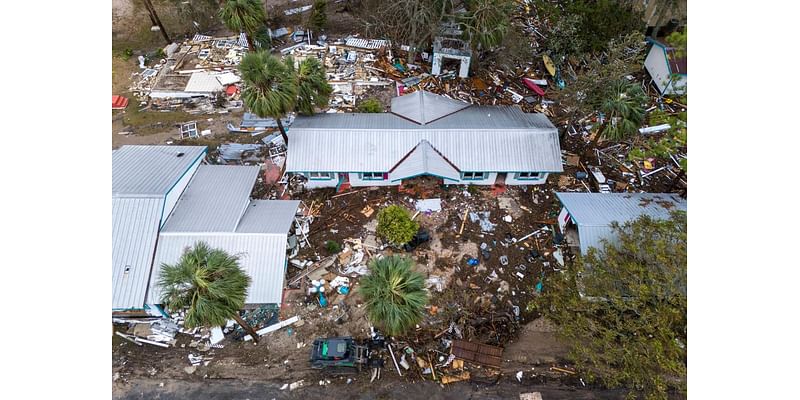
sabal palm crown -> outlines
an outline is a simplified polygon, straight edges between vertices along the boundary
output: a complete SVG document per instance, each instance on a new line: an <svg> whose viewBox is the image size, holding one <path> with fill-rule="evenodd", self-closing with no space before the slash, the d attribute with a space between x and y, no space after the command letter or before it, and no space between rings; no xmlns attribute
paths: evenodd
<svg viewBox="0 0 800 400"><path fill-rule="evenodd" d="M643 123L645 115L645 110L643 105L646 101L646 97L641 87L637 84L623 80L619 80L610 85L600 101L599 107L606 117L606 126L603 132L603 136L607 139L616 141L624 139L628 136L636 133Z"/></svg>
<svg viewBox="0 0 800 400"><path fill-rule="evenodd" d="M323 107L328 104L330 94L332 93L332 88L327 82L325 71L318 59L314 58L305 58L299 65L296 72L296 76L298 89L298 95L296 107L298 112L309 115L314 113L314 107Z"/></svg>
<svg viewBox="0 0 800 400"><path fill-rule="evenodd" d="M411 328L423 318L423 310L428 298L424 288L424 278L421 274L411 270L412 263L410 259L394 255L377 260L373 259L370 264L370 274L361 279L359 292L366 302L367 312L371 321L390 335L399 335Z"/></svg>
<svg viewBox="0 0 800 400"><path fill-rule="evenodd" d="M265 30L266 26L266 13L259 0L227 0L219 11L219 17L228 28L235 32L244 32L248 37L248 42L252 51L254 43L253 39L257 36L259 40L263 40L265 35L259 35L260 31Z"/></svg>
<svg viewBox="0 0 800 400"><path fill-rule="evenodd" d="M242 78L245 84L242 93L242 99L251 111L260 117L268 117L279 119L294 110L297 94L297 86L293 74L293 67L291 59L287 58L284 62L264 51L245 54L239 66Z"/></svg>
<svg viewBox="0 0 800 400"><path fill-rule="evenodd" d="M229 254L219 249L213 249L203 242L198 242L192 248L185 252L176 264L162 264L158 284L162 290L161 301L169 311L176 311L188 308L185 318L185 327L190 328L201 326L216 326L225 325L228 319L238 319L238 313L244 306L250 279L238 265L238 256Z"/></svg>

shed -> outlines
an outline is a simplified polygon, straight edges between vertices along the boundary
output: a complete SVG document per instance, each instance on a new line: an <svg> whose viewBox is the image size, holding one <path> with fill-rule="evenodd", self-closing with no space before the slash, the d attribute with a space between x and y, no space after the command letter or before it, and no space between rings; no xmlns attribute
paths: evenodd
<svg viewBox="0 0 800 400"><path fill-rule="evenodd" d="M615 221L621 224L635 220L644 214L656 219L668 219L672 212L678 210L687 211L687 201L675 194L661 193L594 193L572 192L555 192L563 207L558 218L559 227L569 243L580 249L581 254L587 254L589 247L601 248L603 238L613 243L617 240L611 225Z"/></svg>
<svg viewBox="0 0 800 400"><path fill-rule="evenodd" d="M645 68L650 75L659 92L663 95L681 95L686 93L687 89L687 57L678 57L674 49L663 42L652 38L648 38L648 42L652 43L644 62Z"/></svg>

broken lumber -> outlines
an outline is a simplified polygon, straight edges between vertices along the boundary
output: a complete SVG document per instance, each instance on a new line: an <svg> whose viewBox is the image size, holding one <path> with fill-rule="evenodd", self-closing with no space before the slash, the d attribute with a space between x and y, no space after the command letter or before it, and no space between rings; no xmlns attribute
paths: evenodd
<svg viewBox="0 0 800 400"><path fill-rule="evenodd" d="M396 360L394 353L392 349L391 344L387 344L387 347L389 351L394 364L399 375L400 376L402 377L402 373Z"/></svg>
<svg viewBox="0 0 800 400"><path fill-rule="evenodd" d="M556 367L550 367L550 370L559 372L566 373L572 375L576 374L575 373L574 371L564 369Z"/></svg>
<svg viewBox="0 0 800 400"><path fill-rule="evenodd" d="M471 379L470 378L470 372L468 371L464 371L464 372L454 375L441 376L441 380L442 384L447 384Z"/></svg>
<svg viewBox="0 0 800 400"><path fill-rule="evenodd" d="M280 329L284 327L295 323L300 320L300 316L295 316L288 319L280 322L261 329L255 332L259 335L257 336L262 336L267 333ZM253 339L250 335L244 337L244 341L249 341Z"/></svg>
<svg viewBox="0 0 800 400"><path fill-rule="evenodd" d="M467 218L469 210L470 209L466 209L463 217L461 226L457 236L460 236L463 232Z"/></svg>

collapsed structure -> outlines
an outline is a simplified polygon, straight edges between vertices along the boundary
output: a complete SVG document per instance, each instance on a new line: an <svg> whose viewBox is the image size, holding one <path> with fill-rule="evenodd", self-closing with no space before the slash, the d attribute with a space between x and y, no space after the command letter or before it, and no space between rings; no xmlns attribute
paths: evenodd
<svg viewBox="0 0 800 400"><path fill-rule="evenodd" d="M261 169L257 166L232 166L208 165L204 163L207 150L205 146L123 146L112 154L112 312L126 314L142 312L160 303L157 282L161 266L178 262L184 251L200 241L240 257L239 264L252 280L246 301L248 305L281 303L286 263L287 235L294 221L299 201L251 200L250 194Z"/></svg>
<svg viewBox="0 0 800 400"><path fill-rule="evenodd" d="M563 171L557 128L543 114L528 114L513 106L487 106L473 105L424 91L418 91L392 99L391 113L365 114L322 114L297 118L288 134L289 140L286 171L291 175L304 177L306 188L353 186L376 186L399 185L405 180L425 175L441 179L444 184L491 185L495 184L524 185L543 184L549 174Z"/></svg>

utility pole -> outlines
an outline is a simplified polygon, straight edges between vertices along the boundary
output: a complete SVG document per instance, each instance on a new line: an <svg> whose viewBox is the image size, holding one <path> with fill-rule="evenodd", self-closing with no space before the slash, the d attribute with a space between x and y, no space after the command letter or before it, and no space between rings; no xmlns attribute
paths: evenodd
<svg viewBox="0 0 800 400"><path fill-rule="evenodd" d="M151 20L154 24L158 26L159 30L164 38L168 44L173 43L169 36L159 18L150 0L143 0L143 2L148 11Z"/></svg>

